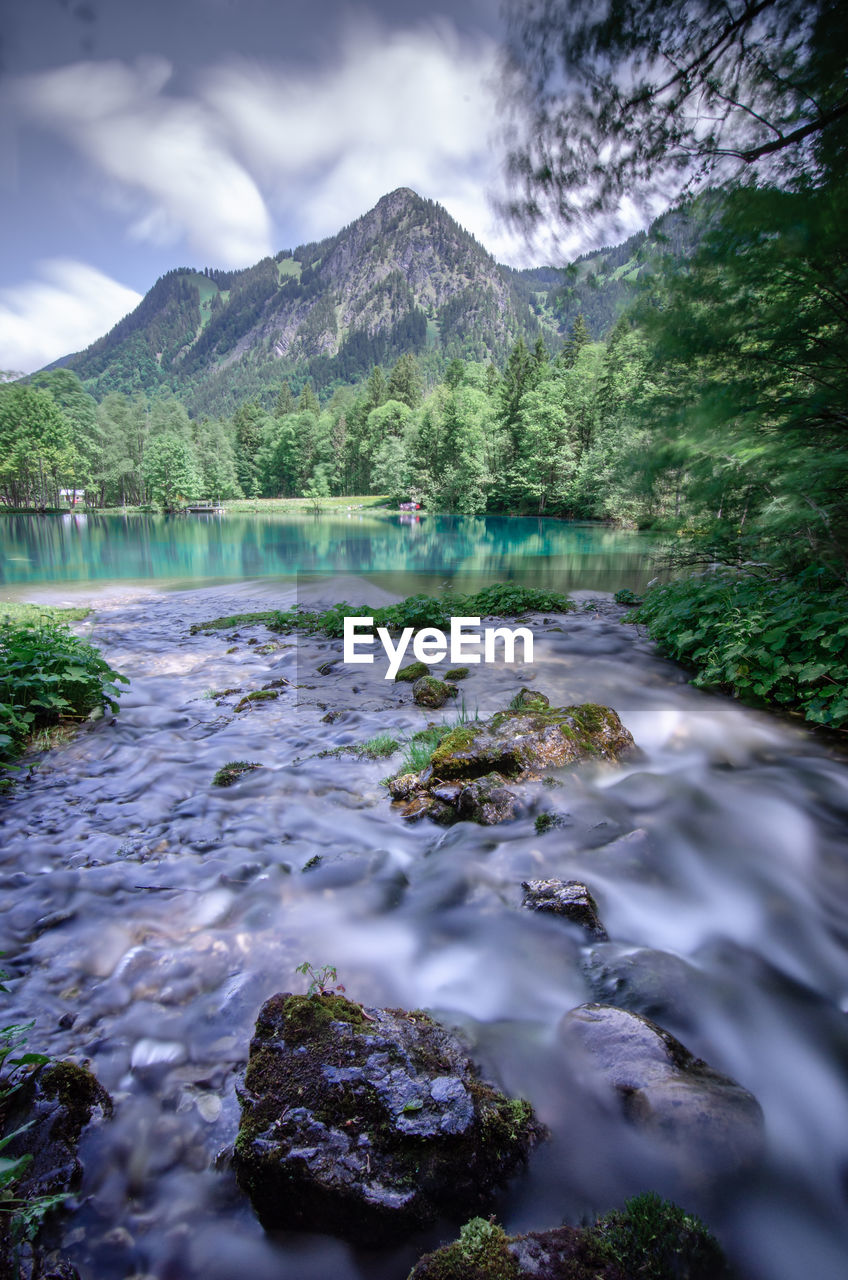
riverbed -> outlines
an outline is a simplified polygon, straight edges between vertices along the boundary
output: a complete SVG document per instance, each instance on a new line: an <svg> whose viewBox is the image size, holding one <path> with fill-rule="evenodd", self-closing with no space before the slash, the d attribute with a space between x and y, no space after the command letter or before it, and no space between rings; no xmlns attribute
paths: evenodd
<svg viewBox="0 0 848 1280"><path fill-rule="evenodd" d="M487 717L524 685L544 691L556 706L588 701L615 707L643 754L625 766L557 770L522 818L498 827L404 822L380 781L400 763L335 752L387 732L400 739L456 709L430 713L414 705L408 687L383 680L383 667L317 669L342 653L340 641L270 635L262 628L189 635L193 621L293 603L293 584L270 579L165 592L160 585L86 587L97 612L77 628L132 680L119 712L48 755L2 804L3 950L14 978L7 1019L36 1017L31 1047L88 1061L115 1101L115 1117L84 1140L85 1181L62 1244L86 1280L229 1280L241 1273L258 1280L402 1280L419 1254L458 1233L449 1221L391 1251L361 1251L323 1235L264 1234L227 1167L238 1122L236 1091L259 1005L272 992L304 989L298 963L333 964L350 998L371 1005L422 1007L461 1033L488 1079L531 1102L551 1133L499 1200L497 1217L509 1230L540 1229L605 1211L636 1192L653 1188L703 1215L745 1278L843 1280L848 1262L845 1228L848 1173L848 857L848 769L802 729L694 689L602 593L582 593L576 614L534 616L534 664L474 668L460 688L464 714ZM766 1153L754 1171L706 1176L694 1151L688 1180L619 1113L593 1107L556 1034L567 1010L597 998L641 1009L756 1096L765 1115ZM611 941L593 944L570 925L521 910L521 881L545 876L586 881L596 899ZM301 584L300 598L381 602L396 596L390 579L347 578ZM235 759L262 765L228 789L211 786L215 770ZM236 712L241 695L267 686L279 695ZM562 825L538 835L533 815L553 811Z"/></svg>

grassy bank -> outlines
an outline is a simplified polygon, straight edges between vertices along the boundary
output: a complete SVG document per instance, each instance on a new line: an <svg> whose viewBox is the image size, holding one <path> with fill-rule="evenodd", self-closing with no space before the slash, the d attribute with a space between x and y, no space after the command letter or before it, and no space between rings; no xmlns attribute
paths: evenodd
<svg viewBox="0 0 848 1280"><path fill-rule="evenodd" d="M651 590L634 616L667 653L695 669L694 683L702 687L721 689L756 705L775 706L803 715L808 721L837 729L848 729L848 589L821 569L811 569L793 577L724 569L674 581Z"/></svg>

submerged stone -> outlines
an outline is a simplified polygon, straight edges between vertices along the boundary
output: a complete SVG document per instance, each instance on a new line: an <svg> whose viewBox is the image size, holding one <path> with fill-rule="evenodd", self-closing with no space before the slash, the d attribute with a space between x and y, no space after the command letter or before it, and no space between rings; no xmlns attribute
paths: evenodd
<svg viewBox="0 0 848 1280"><path fill-rule="evenodd" d="M654 1135L673 1157L681 1172L728 1170L750 1164L760 1153L763 1137L763 1116L758 1102L748 1090L695 1056L669 1032L642 1015L603 1004L585 1004L569 1012L559 1025L563 1045L584 1060L587 1082L604 1097L617 1100L630 1123Z"/></svg>
<svg viewBox="0 0 848 1280"><path fill-rule="evenodd" d="M364 1009L339 995L298 996L282 993L265 1002L258 1018L241 1098L242 1116L233 1159L237 1176L265 1228L298 1228L333 1233L361 1243L375 1244L420 1227L442 1212L466 1212L488 1206L495 1189L514 1171L541 1132L528 1103L509 1099L478 1077L459 1040L420 1011Z"/></svg>
<svg viewBox="0 0 848 1280"><path fill-rule="evenodd" d="M534 911L555 914L563 917L583 928L589 936L599 941L607 940L608 935L600 919L596 902L586 885L578 881L568 880L547 879L522 882L524 893L522 905Z"/></svg>

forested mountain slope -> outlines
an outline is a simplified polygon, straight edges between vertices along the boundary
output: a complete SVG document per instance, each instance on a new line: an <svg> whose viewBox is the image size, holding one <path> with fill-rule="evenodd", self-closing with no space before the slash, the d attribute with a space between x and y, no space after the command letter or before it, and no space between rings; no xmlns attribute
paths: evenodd
<svg viewBox="0 0 848 1280"><path fill-rule="evenodd" d="M111 391L132 392L170 389L194 412L228 413L249 397L267 398L285 376L296 389L308 379L319 389L357 381L374 366L413 352L440 372L452 357L503 362L518 337L533 342L540 333L555 350L580 312L593 338L605 334L633 293L633 282L667 236L668 218L617 246L585 255L568 269L548 267L519 271L502 266L440 206L403 187L382 198L373 209L331 238L284 251L240 272L178 268L161 277L134 311L88 349L56 363L74 370L97 399ZM670 225L681 242L691 239L691 222L677 214Z"/></svg>

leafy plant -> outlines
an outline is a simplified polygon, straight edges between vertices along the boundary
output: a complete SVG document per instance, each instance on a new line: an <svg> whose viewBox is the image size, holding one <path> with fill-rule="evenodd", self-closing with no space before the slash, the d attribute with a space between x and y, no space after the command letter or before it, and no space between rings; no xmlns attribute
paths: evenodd
<svg viewBox="0 0 848 1280"><path fill-rule="evenodd" d="M36 730L64 719L80 720L108 706L117 713L120 693L116 682L128 683L127 678L112 669L96 648L74 636L66 626L49 621L28 625L5 625L0 632L0 763L5 763L21 752L29 736Z"/></svg>
<svg viewBox="0 0 848 1280"><path fill-rule="evenodd" d="M301 965L296 966L295 972L303 974L310 980L306 994L309 998L315 995L330 995L335 991L344 993L344 986L336 983L337 971L334 966L326 965L317 968L305 960Z"/></svg>
<svg viewBox="0 0 848 1280"><path fill-rule="evenodd" d="M652 637L674 657L695 667L694 684L723 689L747 701L776 703L802 713L808 720L836 728L848 726L848 592L818 568L790 578L762 573L721 570L674 581L650 590L635 619L646 624Z"/></svg>
<svg viewBox="0 0 848 1280"><path fill-rule="evenodd" d="M614 599L616 603L627 605L637 605L641 603L641 598L629 588L622 588L614 593Z"/></svg>

